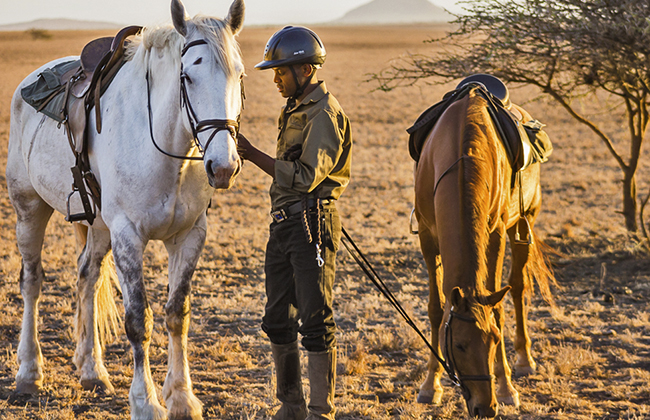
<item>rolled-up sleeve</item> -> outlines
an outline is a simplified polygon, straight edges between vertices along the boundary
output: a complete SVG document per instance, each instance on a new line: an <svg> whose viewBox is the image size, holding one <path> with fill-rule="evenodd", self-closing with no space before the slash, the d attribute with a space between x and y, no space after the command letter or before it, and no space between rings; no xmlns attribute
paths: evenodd
<svg viewBox="0 0 650 420"><path fill-rule="evenodd" d="M330 173L337 163L342 152L343 135L339 126L337 117L326 110L321 110L315 117L308 122L303 131L304 139L301 156L295 161L276 160L275 167L275 180L280 187L294 190L304 193L309 193L319 185Z"/></svg>

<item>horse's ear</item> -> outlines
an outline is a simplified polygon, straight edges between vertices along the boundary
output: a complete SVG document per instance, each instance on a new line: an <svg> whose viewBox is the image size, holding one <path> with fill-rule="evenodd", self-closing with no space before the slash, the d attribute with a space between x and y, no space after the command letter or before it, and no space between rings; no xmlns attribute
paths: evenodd
<svg viewBox="0 0 650 420"><path fill-rule="evenodd" d="M186 21L188 17L187 16L185 8L181 0L172 0L171 5L171 11L173 24L175 28L184 38L187 34L187 25Z"/></svg>
<svg viewBox="0 0 650 420"><path fill-rule="evenodd" d="M245 10L244 0L235 0L230 7L228 15L226 19L230 27L233 34L236 35L240 32L243 26Z"/></svg>
<svg viewBox="0 0 650 420"><path fill-rule="evenodd" d="M511 288L511 286L507 286L496 292L487 297L488 304L491 306L495 306L502 301L505 296L507 293Z"/></svg>
<svg viewBox="0 0 650 420"><path fill-rule="evenodd" d="M456 287L452 290L451 295L451 302L452 306L458 310L464 311L465 307L464 295L461 288L460 287Z"/></svg>

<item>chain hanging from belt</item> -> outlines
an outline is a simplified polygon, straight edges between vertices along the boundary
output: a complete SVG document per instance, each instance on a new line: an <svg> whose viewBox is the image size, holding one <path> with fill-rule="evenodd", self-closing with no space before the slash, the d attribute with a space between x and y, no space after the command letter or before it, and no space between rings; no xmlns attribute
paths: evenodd
<svg viewBox="0 0 650 420"><path fill-rule="evenodd" d="M318 267L322 267L325 262L322 257L321 208L321 198L316 199L315 210L311 215L308 201L310 201L306 195L302 197L302 212L301 219L306 237L307 243L311 244L315 242L316 250L316 259ZM315 233L316 237L314 239L312 223L315 219Z"/></svg>

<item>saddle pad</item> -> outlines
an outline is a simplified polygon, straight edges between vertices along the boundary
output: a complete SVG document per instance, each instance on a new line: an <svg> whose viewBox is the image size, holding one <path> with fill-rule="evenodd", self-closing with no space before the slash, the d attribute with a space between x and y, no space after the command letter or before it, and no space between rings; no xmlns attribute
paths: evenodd
<svg viewBox="0 0 650 420"><path fill-rule="evenodd" d="M59 122L64 121L63 109L65 89L65 84L61 84L61 77L70 70L80 67L80 59L71 61L60 63L53 67L46 69L38 75L37 80L21 90L21 95L23 100L40 112ZM45 102L46 106L42 107Z"/></svg>

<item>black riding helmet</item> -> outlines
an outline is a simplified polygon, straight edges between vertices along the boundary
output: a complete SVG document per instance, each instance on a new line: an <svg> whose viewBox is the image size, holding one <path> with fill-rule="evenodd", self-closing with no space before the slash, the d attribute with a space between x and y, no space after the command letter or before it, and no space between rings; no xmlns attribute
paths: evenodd
<svg viewBox="0 0 650 420"><path fill-rule="evenodd" d="M272 35L266 45L263 61L254 66L260 70L284 66L290 66L298 64L310 64L319 66L324 63L326 56L326 51L322 42L316 33L306 27L298 26L287 26Z"/></svg>
<svg viewBox="0 0 650 420"><path fill-rule="evenodd" d="M316 33L306 27L298 26L287 26L273 34L266 45L264 55L264 60L254 67L260 70L285 66L289 68L293 76L296 86L296 90L292 96L288 99L285 111L294 106L297 99L301 96L310 80L306 80L304 84L300 85L296 71L293 66L303 64L309 64L318 68L324 63L326 56L325 48L322 42Z"/></svg>

